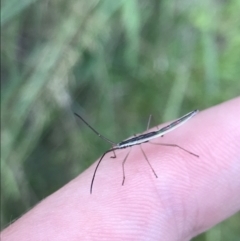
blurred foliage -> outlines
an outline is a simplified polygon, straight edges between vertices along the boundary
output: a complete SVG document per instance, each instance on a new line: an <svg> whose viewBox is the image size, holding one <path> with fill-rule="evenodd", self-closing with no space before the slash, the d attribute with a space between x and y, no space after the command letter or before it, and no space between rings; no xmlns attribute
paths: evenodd
<svg viewBox="0 0 240 241"><path fill-rule="evenodd" d="M109 146L101 141L87 128L73 116L73 111L80 113L104 135L117 142L144 129L150 112L154 115L155 124L175 118L195 108L203 109L239 95L240 91L240 14L240 0L223 1L125 0L114 1L110 0L71 0L67 1L59 0L2 0L1 13L1 139L1 181L2 203L1 222L2 228L17 218L38 202L65 184L84 170ZM240 238L239 223L238 214L194 240L215 240L236 240Z"/></svg>

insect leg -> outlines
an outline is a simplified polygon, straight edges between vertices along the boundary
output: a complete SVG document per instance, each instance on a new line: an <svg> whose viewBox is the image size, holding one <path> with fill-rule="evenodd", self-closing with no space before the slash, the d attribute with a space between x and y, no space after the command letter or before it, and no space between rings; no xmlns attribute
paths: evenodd
<svg viewBox="0 0 240 241"><path fill-rule="evenodd" d="M150 123L152 119L152 115L150 115L148 120L147 129L146 129L148 132L150 125ZM156 126L157 130L159 130L159 128L160 127ZM165 135L160 136L163 137Z"/></svg>
<svg viewBox="0 0 240 241"><path fill-rule="evenodd" d="M101 157L97 164L96 168L95 168L91 183L90 190L90 194L92 194L93 185L97 170L100 164L103 159L104 156L108 153L112 151L114 151L118 148L114 149L111 149L105 152Z"/></svg>
<svg viewBox="0 0 240 241"><path fill-rule="evenodd" d="M130 153L131 149L131 146L130 149L128 153L125 157L122 163L123 176L122 187L124 185L125 179L125 174L124 165Z"/></svg>
<svg viewBox="0 0 240 241"><path fill-rule="evenodd" d="M151 165L148 159L141 146L140 144L140 148L146 160L150 167L156 178L158 178L158 177Z"/></svg>
<svg viewBox="0 0 240 241"><path fill-rule="evenodd" d="M113 151L114 156L111 156L111 158L116 158L115 150L113 148L112 152Z"/></svg>
<svg viewBox="0 0 240 241"><path fill-rule="evenodd" d="M149 128L152 116L151 113L148 120L147 129L146 130L150 129Z"/></svg>
<svg viewBox="0 0 240 241"><path fill-rule="evenodd" d="M175 144L171 144L159 143L149 142L149 143L157 145L167 146L176 147L192 155L196 157L198 157L200 156L196 154L187 150L180 146Z"/></svg>

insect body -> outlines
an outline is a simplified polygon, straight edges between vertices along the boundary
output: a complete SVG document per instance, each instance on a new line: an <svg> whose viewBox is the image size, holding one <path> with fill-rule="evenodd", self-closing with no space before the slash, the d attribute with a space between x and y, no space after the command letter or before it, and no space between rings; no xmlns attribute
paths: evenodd
<svg viewBox="0 0 240 241"><path fill-rule="evenodd" d="M102 135L98 132L84 120L81 116L76 113L73 113L78 117L93 131L101 138L108 142L112 145L112 148L103 153L103 154L98 162L93 175L90 188L90 193L92 193L92 191L93 185L97 170L103 158L107 153L112 152L114 153L113 159L114 158L116 157L115 152L115 150L121 149L137 145L148 142L158 137L162 136L180 126L190 119L191 118L198 113L198 110L195 110L188 113L175 121L164 127L159 130L150 132L148 133L139 135L126 140L119 143L115 143L110 140ZM194 156L199 157L199 156L175 144L154 143L150 142L150 143L159 145L177 147L185 151ZM123 170L123 180L122 185L124 184L125 176L124 165L130 152L130 150L124 159L122 166ZM145 158L153 172L156 177L157 177L157 175L152 167L145 154L142 148L141 149L141 150Z"/></svg>

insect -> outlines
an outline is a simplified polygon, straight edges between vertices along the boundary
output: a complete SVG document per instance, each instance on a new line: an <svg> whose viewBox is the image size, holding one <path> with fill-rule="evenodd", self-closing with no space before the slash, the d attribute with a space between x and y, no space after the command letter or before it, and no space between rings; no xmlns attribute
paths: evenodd
<svg viewBox="0 0 240 241"><path fill-rule="evenodd" d="M97 131L86 121L79 115L76 113L74 113L77 117L81 119L89 128L101 138L112 145L112 148L104 152L100 159L99 160L95 169L94 172L91 182L90 190L90 194L92 194L93 185L96 174L96 173L101 162L106 154L110 152L113 152L114 156L112 156L112 158L116 158L115 150L122 149L129 147L142 144L159 137L164 135L169 132L180 126L186 122L199 112L198 110L194 110L174 121L168 125L158 130L132 137L119 143L115 143L110 140L102 135ZM156 143L150 142L150 143L164 146L168 146L177 147L186 152L196 157L200 157L199 156L183 148L178 145L174 144ZM124 185L125 178L125 174L124 165L127 159L130 152L130 150L122 162L123 176L122 186L123 185ZM151 165L148 159L141 146L140 145L141 152L142 150L143 155L151 169L156 178L158 177ZM148 129L150 123L151 117L152 116L150 116L147 129Z"/></svg>

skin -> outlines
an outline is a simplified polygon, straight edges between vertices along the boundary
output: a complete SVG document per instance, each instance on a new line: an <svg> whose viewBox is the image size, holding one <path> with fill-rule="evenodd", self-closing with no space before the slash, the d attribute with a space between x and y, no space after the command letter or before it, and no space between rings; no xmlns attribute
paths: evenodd
<svg viewBox="0 0 240 241"><path fill-rule="evenodd" d="M142 154L139 146L133 146L125 165L126 176L125 185L121 187L122 179L122 169L121 164L129 149L118 150L116 159L110 158L111 153L107 154L98 170L93 188L93 195L89 193L90 183L96 163L72 181L42 201L32 209L4 230L1 235L2 241L53 240L63 241L88 240L163 240L167 241L180 240L188 240L212 227L237 212L240 208L240 121L240 97L200 112L184 125L163 137L159 137L155 142L178 144L200 156L199 159L177 148L160 146L147 143L141 145L159 178L154 176Z"/></svg>

